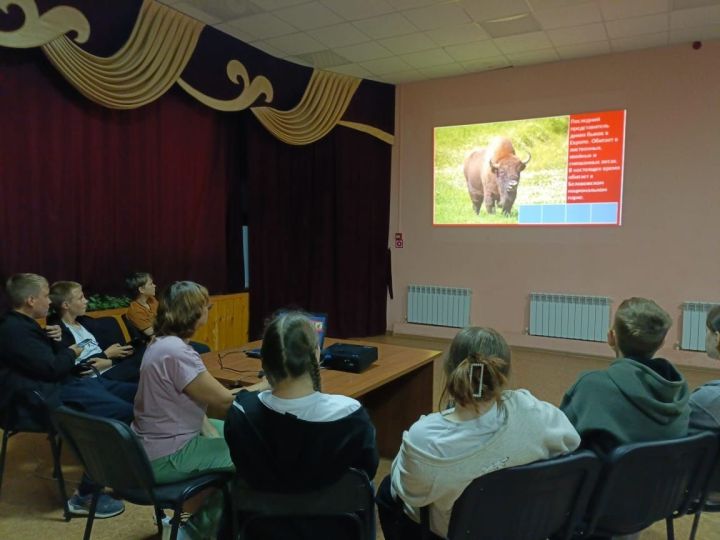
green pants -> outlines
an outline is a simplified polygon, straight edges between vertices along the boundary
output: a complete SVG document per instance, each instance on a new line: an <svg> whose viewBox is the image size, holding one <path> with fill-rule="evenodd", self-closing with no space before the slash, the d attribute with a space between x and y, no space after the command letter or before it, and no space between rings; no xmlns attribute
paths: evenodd
<svg viewBox="0 0 720 540"><path fill-rule="evenodd" d="M153 460L151 464L156 480L161 483L167 483L181 481L205 473L226 471L232 473L235 469L230 456L228 447L224 437L208 437L197 435L185 444L181 449L170 455ZM193 514L186 524L184 529L189 536L198 540L210 538L215 538L222 514L223 506L223 499L221 493L213 493L206 501L203 507ZM209 420L221 435L224 431L224 421Z"/></svg>

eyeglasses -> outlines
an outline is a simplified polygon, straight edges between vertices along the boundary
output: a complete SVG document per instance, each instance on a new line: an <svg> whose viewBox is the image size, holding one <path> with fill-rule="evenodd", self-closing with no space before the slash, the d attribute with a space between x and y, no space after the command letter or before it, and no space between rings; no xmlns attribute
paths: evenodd
<svg viewBox="0 0 720 540"><path fill-rule="evenodd" d="M230 371L241 374L252 373L256 373L256 370L239 370L235 368L229 367L224 366L222 361L226 356L240 352L237 350L229 350L222 353L217 352L217 361L221 369L224 370Z"/></svg>

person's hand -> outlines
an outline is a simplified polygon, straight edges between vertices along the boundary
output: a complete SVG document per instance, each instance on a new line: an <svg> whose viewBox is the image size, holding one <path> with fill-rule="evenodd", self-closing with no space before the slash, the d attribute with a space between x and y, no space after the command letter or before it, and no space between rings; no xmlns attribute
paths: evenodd
<svg viewBox="0 0 720 540"><path fill-rule="evenodd" d="M73 344L68 347L75 353L77 359L77 357L79 357L82 352L83 349L84 348L76 344Z"/></svg>
<svg viewBox="0 0 720 540"><path fill-rule="evenodd" d="M101 372L111 367L112 367L112 360L104 358L93 358L87 362L91 363L97 370Z"/></svg>
<svg viewBox="0 0 720 540"><path fill-rule="evenodd" d="M120 345L119 343L115 343L109 347L104 351L105 356L109 359L120 358L125 358L133 353L133 347L129 345Z"/></svg>
<svg viewBox="0 0 720 540"><path fill-rule="evenodd" d="M46 325L45 330L46 334L54 341L61 341L62 335L61 327L58 325Z"/></svg>

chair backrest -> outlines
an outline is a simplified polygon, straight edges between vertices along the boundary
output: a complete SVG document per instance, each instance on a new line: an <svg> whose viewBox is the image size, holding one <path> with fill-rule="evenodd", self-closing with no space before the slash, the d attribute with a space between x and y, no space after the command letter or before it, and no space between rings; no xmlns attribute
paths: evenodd
<svg viewBox="0 0 720 540"><path fill-rule="evenodd" d="M146 492L149 499L153 500L152 488L155 484L154 475L146 453L136 436L129 426L117 420L98 417L84 413L62 406L55 410L51 416L59 432L76 454L94 483L121 491L139 490Z"/></svg>
<svg viewBox="0 0 720 540"><path fill-rule="evenodd" d="M595 454L589 451L580 451L569 455L493 472L476 479L464 491L453 507L448 534L449 540L483 538L483 540L541 540L553 535L559 538L569 538L575 526L581 518L593 489L602 464Z"/></svg>
<svg viewBox="0 0 720 540"><path fill-rule="evenodd" d="M679 439L630 444L618 447L605 457L606 464L601 474L596 491L592 497L584 528L585 534L618 535L631 534L642 530L659 520L674 516L684 515L695 501L705 495L708 479L717 455L718 442L717 435L710 433L702 433Z"/></svg>
<svg viewBox="0 0 720 540"><path fill-rule="evenodd" d="M148 340L149 336L140 331L138 327L128 319L127 314L122 314L121 317L123 323L128 332L130 339L137 339Z"/></svg>
<svg viewBox="0 0 720 540"><path fill-rule="evenodd" d="M89 329L98 341L100 347L104 349L115 343L125 344L126 340L125 334L119 320L112 316L104 316L95 318L89 317L85 320Z"/></svg>
<svg viewBox="0 0 720 540"><path fill-rule="evenodd" d="M373 536L374 526L374 492L366 474L362 471L349 468L337 482L329 486L305 492L295 493L262 492L251 489L240 479L236 480L233 490L233 503L235 511L240 513L244 518L241 528L243 529L255 520L270 519L274 521L285 518L345 518L356 523L357 538L370 540Z"/></svg>

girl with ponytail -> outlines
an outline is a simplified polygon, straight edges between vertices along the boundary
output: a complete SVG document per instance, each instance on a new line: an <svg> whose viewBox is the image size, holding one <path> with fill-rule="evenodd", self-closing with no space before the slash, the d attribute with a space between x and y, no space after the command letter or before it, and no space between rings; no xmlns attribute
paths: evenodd
<svg viewBox="0 0 720 540"><path fill-rule="evenodd" d="M238 476L256 490L286 492L306 491L333 484L350 467L364 470L372 481L378 465L378 454L375 441L375 430L366 411L358 401L349 397L322 393L317 336L310 320L302 312L283 312L275 317L266 327L261 350L262 368L272 389L261 392L240 392L231 407L225 425L225 435ZM250 529L249 536L268 539L343 538L345 533L335 522L323 520L312 522L297 521L291 524L289 520L272 524L267 530Z"/></svg>
<svg viewBox="0 0 720 540"><path fill-rule="evenodd" d="M446 537L452 506L464 490L475 478L494 471L560 455L575 450L580 442L580 437L562 412L553 405L538 400L526 390L508 390L511 362L510 348L499 333L489 328L469 327L460 331L453 340L444 362L445 384L441 397L440 412L421 417L404 435L400 450L392 465L390 474L382 483L378 492L378 504L381 523L386 540L402 540L419 537L419 507L430 505L430 528L440 538Z"/></svg>

